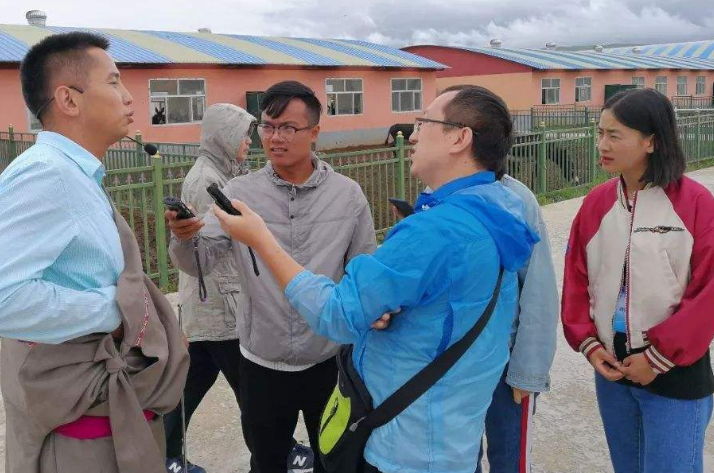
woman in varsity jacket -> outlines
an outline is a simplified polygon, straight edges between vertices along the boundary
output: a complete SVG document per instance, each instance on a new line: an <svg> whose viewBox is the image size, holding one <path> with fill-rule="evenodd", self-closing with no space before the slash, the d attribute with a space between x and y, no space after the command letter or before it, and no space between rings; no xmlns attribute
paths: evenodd
<svg viewBox="0 0 714 473"><path fill-rule="evenodd" d="M708 348L714 336L714 198L709 190L684 175L687 161L681 148L673 108L665 96L649 88L622 92L607 100L600 119L598 149L603 170L619 176L597 187L586 197L572 227L566 254L562 309L562 319L566 338L573 349L581 351L594 367L597 398L615 473L703 472L704 435L711 416L714 384Z"/></svg>

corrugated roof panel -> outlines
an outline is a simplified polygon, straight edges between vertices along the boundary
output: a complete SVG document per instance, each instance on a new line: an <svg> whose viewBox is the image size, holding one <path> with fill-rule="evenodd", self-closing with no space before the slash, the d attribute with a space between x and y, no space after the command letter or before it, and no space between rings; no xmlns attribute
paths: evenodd
<svg viewBox="0 0 714 473"><path fill-rule="evenodd" d="M448 67L435 61L401 50L382 45L367 42L359 40L340 40L341 42L368 47L374 50L384 52L406 60L412 63L416 63L422 67L435 68L445 68Z"/></svg>
<svg viewBox="0 0 714 473"><path fill-rule="evenodd" d="M380 56L386 59L394 62L400 65L399 67L419 67L419 64L413 61L398 56L385 51L381 51L374 48L352 43L345 40L329 39L328 41L340 45L366 52L373 55Z"/></svg>
<svg viewBox="0 0 714 473"><path fill-rule="evenodd" d="M240 39L254 43L294 57L306 62L310 65L321 66L340 66L344 64L338 61L305 49L281 42L276 41L277 38L270 38L254 36L236 35L226 35L228 36Z"/></svg>
<svg viewBox="0 0 714 473"><path fill-rule="evenodd" d="M205 36L208 40L262 59L266 64L289 65L307 65L307 62L282 52L248 41L227 35L200 33L192 33L192 35L198 35Z"/></svg>
<svg viewBox="0 0 714 473"><path fill-rule="evenodd" d="M179 33L160 31L145 31L145 33L159 37L175 43L180 44L193 50L198 51L227 63L252 64L258 64L262 65L267 62L262 59L246 53L196 36Z"/></svg>
<svg viewBox="0 0 714 473"><path fill-rule="evenodd" d="M300 38L299 40L304 42L338 52L361 59L372 65L379 66L403 67L405 65L397 60L379 55L367 50L345 44L338 43L330 40L305 38Z"/></svg>
<svg viewBox="0 0 714 473"><path fill-rule="evenodd" d="M27 53L29 49L28 45L20 41L13 36L0 29L0 49L4 51L0 58L0 62L8 62L21 61Z"/></svg>
<svg viewBox="0 0 714 473"><path fill-rule="evenodd" d="M611 48L606 52L621 55L642 55L668 57L673 57L694 58L706 60L714 60L714 40L707 40L705 41L700 41L676 43L645 45L640 47L641 52L639 54L632 51L633 47L629 46L625 47Z"/></svg>
<svg viewBox="0 0 714 473"><path fill-rule="evenodd" d="M112 34L106 30L99 30L95 29L49 26L45 29L53 33L65 33L75 31L85 32L98 34L106 38L111 43L108 52L116 62L125 63L169 63L173 61L162 55L144 48L122 38Z"/></svg>

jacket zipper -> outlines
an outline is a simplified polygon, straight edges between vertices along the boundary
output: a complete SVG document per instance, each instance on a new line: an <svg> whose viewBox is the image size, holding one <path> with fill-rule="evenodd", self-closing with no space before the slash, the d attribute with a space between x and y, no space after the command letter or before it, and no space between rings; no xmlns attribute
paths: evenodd
<svg viewBox="0 0 714 473"><path fill-rule="evenodd" d="M322 426L319 435L322 435L326 429L333 418L336 414L338 410L339 404L339 399L337 398L336 397L333 406L329 415Z"/></svg>
<svg viewBox="0 0 714 473"><path fill-rule="evenodd" d="M629 355L631 351L630 322L630 304L631 282L631 249L632 237L634 226L635 210L639 191L636 191L634 195L632 208L631 209L631 216L630 227L627 250L626 253L626 275L627 279L626 292L626 306L625 310L626 328L626 351ZM627 199L627 194L625 194L625 198ZM625 193L627 192L625 188Z"/></svg>

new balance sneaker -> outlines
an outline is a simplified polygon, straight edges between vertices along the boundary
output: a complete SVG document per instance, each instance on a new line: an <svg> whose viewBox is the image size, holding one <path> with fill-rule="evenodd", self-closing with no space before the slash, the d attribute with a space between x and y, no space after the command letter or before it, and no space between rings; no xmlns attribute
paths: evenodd
<svg viewBox="0 0 714 473"><path fill-rule="evenodd" d="M287 466L287 473L312 473L314 466L314 455L312 450L308 447L299 443L296 443L288 457Z"/></svg>
<svg viewBox="0 0 714 473"><path fill-rule="evenodd" d="M167 473L207 473L205 469L199 466L195 465L190 462L187 462L187 469L185 472L182 457L178 456L180 457L167 458L165 463L166 467Z"/></svg>

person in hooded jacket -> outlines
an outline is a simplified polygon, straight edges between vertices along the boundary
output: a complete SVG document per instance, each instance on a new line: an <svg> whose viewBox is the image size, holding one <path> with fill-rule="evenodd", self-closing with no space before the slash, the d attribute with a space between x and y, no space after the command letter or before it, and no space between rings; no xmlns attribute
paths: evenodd
<svg viewBox="0 0 714 473"><path fill-rule="evenodd" d="M500 267L505 269L495 311L478 339L459 360L433 387L387 424L372 431L364 453L368 471L423 473L443 472L473 473L477 463L486 412L509 357L509 344L518 301L517 270L527 262L538 237L524 221L524 201L494 178L503 169L511 142L512 122L504 101L486 89L469 89L441 94L416 121L410 140L415 145L410 172L435 191L418 197L416 212L398 223L373 255L358 255L349 264L339 281L307 270L284 251L261 217L238 199L232 203L243 215L234 218L214 206L215 215L225 232L234 239L254 248L291 304L316 333L342 344L353 344L354 367L364 381L376 407L471 329L485 310L497 284ZM393 313L389 327L378 331L371 327L387 313Z"/></svg>
<svg viewBox="0 0 714 473"><path fill-rule="evenodd" d="M207 301L200 302L198 279L183 272L179 272L179 307L183 328L189 342L190 368L184 392L186 425L203 398L222 372L239 401L239 356L240 350L237 318L241 313L238 300L241 289L237 274L237 261L228 254L217 262L209 274L205 275ZM204 114L198 159L185 178L182 188L181 200L185 203L191 205L197 215L202 216L209 210L213 201L206 189L210 184L217 183L222 189L229 180L249 172L246 160L251 141L250 136L256 122L255 118L245 110L233 104L219 103L209 107ZM183 471L182 450L183 443L181 405L165 417L166 447L166 466L168 471ZM204 468L188 463L188 473L204 473Z"/></svg>

